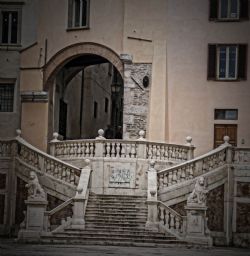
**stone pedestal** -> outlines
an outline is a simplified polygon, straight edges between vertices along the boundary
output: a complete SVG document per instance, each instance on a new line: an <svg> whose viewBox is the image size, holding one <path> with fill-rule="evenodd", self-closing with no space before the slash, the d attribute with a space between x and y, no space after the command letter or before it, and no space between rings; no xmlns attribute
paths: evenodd
<svg viewBox="0 0 250 256"><path fill-rule="evenodd" d="M146 224L145 228L148 230L157 231L159 230L158 218L157 205L158 204L157 201L147 201L148 209L148 215Z"/></svg>
<svg viewBox="0 0 250 256"><path fill-rule="evenodd" d="M44 226L44 212L46 211L46 207L48 203L44 198L27 198L29 199L24 202L27 206L26 217L23 223L23 228L19 231L18 236L18 240L39 241L42 230L43 232Z"/></svg>
<svg viewBox="0 0 250 256"><path fill-rule="evenodd" d="M204 205L202 205L194 203L195 204L189 204L184 208L187 212L187 220L186 235L185 239L188 241L198 243L205 244L209 246L212 246L212 238L211 238L209 229L207 227L207 222L206 213L207 207Z"/></svg>
<svg viewBox="0 0 250 256"><path fill-rule="evenodd" d="M72 229L83 230L85 229L84 210L84 208L85 200L81 198L74 198L73 200L74 204L73 209L73 216L71 222L70 228Z"/></svg>

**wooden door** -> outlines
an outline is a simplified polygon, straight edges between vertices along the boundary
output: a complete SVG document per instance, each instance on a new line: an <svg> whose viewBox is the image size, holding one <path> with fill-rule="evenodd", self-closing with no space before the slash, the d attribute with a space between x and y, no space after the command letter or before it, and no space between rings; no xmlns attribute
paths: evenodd
<svg viewBox="0 0 250 256"><path fill-rule="evenodd" d="M223 137L227 135L228 137L229 135L230 139L229 143L233 145L233 146L237 146L237 125L233 124L215 124L214 129L214 148L215 148L224 143Z"/></svg>

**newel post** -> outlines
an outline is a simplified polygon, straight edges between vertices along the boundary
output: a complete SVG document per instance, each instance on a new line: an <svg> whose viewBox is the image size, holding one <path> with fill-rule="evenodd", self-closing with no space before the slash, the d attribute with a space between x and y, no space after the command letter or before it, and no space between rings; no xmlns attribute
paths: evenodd
<svg viewBox="0 0 250 256"><path fill-rule="evenodd" d="M73 229L81 230L85 229L85 209L88 197L89 182L91 173L90 161L91 160L87 159L85 161L86 165L81 171L79 182L77 187L77 191L75 196L73 199L73 214L70 227Z"/></svg>
<svg viewBox="0 0 250 256"><path fill-rule="evenodd" d="M186 143L187 141L186 145L189 147L187 155L187 160L190 160L194 158L194 150L195 148L193 144L192 146L192 138L191 136L187 136L186 139Z"/></svg>
<svg viewBox="0 0 250 256"><path fill-rule="evenodd" d="M145 131L141 130L139 132L139 138L137 140L138 144L136 145L138 145L137 150L137 158L144 159L146 159L146 144L145 135Z"/></svg>
<svg viewBox="0 0 250 256"><path fill-rule="evenodd" d="M146 225L146 229L158 231L159 227L158 222L158 209L157 204L158 206L157 197L157 172L155 168L154 169L155 163L155 161L153 160L151 161L150 162L150 166L148 172L148 186L147 197L148 213Z"/></svg>
<svg viewBox="0 0 250 256"><path fill-rule="evenodd" d="M104 153L104 145L103 140L107 140L106 139L103 135L104 135L104 131L103 129L99 129L98 132L98 136L96 137L95 148L95 157L103 157Z"/></svg>
<svg viewBox="0 0 250 256"><path fill-rule="evenodd" d="M53 138L50 142L50 154L53 156L55 156L55 152L56 154L55 149L55 143L59 141L58 139L59 135L57 132L54 132L53 134Z"/></svg>
<svg viewBox="0 0 250 256"><path fill-rule="evenodd" d="M223 138L224 142L223 146L227 146L226 155L226 162L227 164L231 164L232 162L233 155L232 154L232 146L229 142L230 138L229 136L224 136Z"/></svg>

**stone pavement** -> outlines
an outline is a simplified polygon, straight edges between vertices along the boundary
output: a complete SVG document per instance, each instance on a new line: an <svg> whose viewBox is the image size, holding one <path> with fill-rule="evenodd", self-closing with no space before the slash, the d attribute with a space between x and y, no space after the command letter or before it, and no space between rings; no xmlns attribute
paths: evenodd
<svg viewBox="0 0 250 256"><path fill-rule="evenodd" d="M34 256L75 256L85 255L94 256L116 255L123 256L189 256L250 256L250 249L231 248L221 247L216 247L208 249L204 248L197 248L175 247L164 248L160 247L155 248L149 247L128 247L106 246L98 246L90 245L92 246L70 245L46 245L24 244L18 244L13 241L15 240L5 239L0 239L0 256Z"/></svg>

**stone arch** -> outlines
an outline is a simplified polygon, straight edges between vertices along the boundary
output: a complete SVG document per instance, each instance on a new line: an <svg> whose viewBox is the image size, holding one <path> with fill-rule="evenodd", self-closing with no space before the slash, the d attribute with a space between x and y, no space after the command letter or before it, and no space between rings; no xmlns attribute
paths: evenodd
<svg viewBox="0 0 250 256"><path fill-rule="evenodd" d="M105 46L96 43L88 42L82 42L84 43L79 43L67 46L56 53L48 62L44 67L43 71L44 77L43 76L44 85L44 89L47 90L52 83L57 72L69 61L75 58L85 54L89 54L98 55L108 60L112 64L114 65L121 75L123 77L124 72L123 63L119 57L119 55L109 48Z"/></svg>

